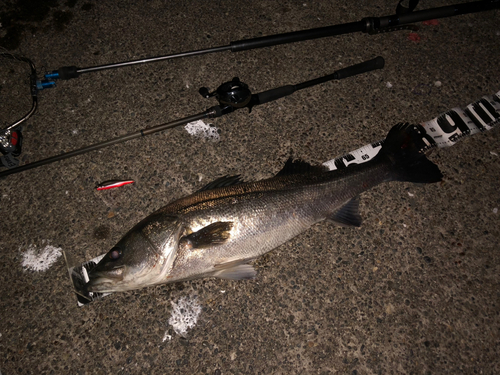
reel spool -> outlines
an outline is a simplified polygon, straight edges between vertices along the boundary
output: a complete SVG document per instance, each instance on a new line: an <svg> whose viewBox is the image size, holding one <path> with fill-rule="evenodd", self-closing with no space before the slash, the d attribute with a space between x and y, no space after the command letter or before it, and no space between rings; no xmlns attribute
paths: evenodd
<svg viewBox="0 0 500 375"><path fill-rule="evenodd" d="M223 83L218 89L210 94L208 88L204 87L199 89L199 93L205 98L209 98L215 96L221 105L226 106L230 106L236 108L241 108L246 107L249 103L251 99L252 94L248 87L248 85L240 81L238 77L234 77L231 81Z"/></svg>

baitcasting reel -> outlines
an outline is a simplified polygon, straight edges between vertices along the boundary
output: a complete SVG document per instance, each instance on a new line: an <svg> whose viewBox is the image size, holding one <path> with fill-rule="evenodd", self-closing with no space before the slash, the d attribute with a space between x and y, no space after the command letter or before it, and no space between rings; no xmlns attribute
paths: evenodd
<svg viewBox="0 0 500 375"><path fill-rule="evenodd" d="M216 91L209 93L209 90L205 87L199 88L199 93L205 98L209 98L215 96L221 105L228 105L237 108L242 108L247 106L250 102L252 95L248 87L248 85L240 81L238 77L234 77L231 81L224 83L218 87Z"/></svg>

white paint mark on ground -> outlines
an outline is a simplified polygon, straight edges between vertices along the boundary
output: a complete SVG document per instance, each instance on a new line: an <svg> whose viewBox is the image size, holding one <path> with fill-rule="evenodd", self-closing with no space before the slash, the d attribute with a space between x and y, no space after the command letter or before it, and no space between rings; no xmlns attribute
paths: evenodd
<svg viewBox="0 0 500 375"><path fill-rule="evenodd" d="M414 194L409 192L408 191L408 195L411 197L414 197Z"/></svg>
<svg viewBox="0 0 500 375"><path fill-rule="evenodd" d="M199 316L202 310L202 306L198 304L197 298L181 297L176 303L172 301L171 302L173 308L171 316L168 322L173 328L176 333L184 337L187 333L188 329L192 329L196 324ZM167 332L164 337L164 342L168 337Z"/></svg>
<svg viewBox="0 0 500 375"><path fill-rule="evenodd" d="M210 124L206 124L201 120L197 120L197 121L189 123L184 127L189 134L198 138L205 138L217 143L220 139L218 128Z"/></svg>
<svg viewBox="0 0 500 375"><path fill-rule="evenodd" d="M490 151L490 154L496 156L498 156L498 153L494 152L495 151Z"/></svg>
<svg viewBox="0 0 500 375"><path fill-rule="evenodd" d="M62 254L62 249L51 245L47 245L39 250L36 245L31 244L28 248L23 254L22 267L26 269L39 272L48 270L57 260Z"/></svg>
<svg viewBox="0 0 500 375"><path fill-rule="evenodd" d="M166 342L164 341L169 340L169 342L172 338L172 336L168 334L168 330L167 332L165 332L162 342Z"/></svg>

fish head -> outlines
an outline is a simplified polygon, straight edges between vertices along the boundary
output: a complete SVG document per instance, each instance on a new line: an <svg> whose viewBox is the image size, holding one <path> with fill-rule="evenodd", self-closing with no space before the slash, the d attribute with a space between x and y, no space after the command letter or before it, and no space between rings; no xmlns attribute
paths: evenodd
<svg viewBox="0 0 500 375"><path fill-rule="evenodd" d="M114 247L109 250L96 266L88 273L89 281L85 286L86 292L113 292L133 290L160 283L165 279L172 267L177 249L180 230L175 220L163 219L161 221L152 219L147 222L141 222L124 236Z"/></svg>

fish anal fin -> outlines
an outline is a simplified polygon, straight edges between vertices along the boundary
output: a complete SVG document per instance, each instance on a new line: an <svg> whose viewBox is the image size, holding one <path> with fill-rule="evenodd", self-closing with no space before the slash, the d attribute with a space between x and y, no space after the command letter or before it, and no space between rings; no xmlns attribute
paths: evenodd
<svg viewBox="0 0 500 375"><path fill-rule="evenodd" d="M359 211L359 197L357 196L352 199L345 204L334 213L329 219L330 220L342 226L353 227L357 227L361 226L362 220Z"/></svg>
<svg viewBox="0 0 500 375"><path fill-rule="evenodd" d="M184 243L189 244L189 247L196 249L204 248L215 245L219 245L224 243L228 240L230 236L230 232L233 225L233 222L216 222L207 226L180 239L178 243Z"/></svg>
<svg viewBox="0 0 500 375"><path fill-rule="evenodd" d="M253 266L249 264L243 264L236 262L231 262L227 263L221 264L214 266L217 270L211 275L218 278L233 280L238 280L251 279L255 278L257 273Z"/></svg>

